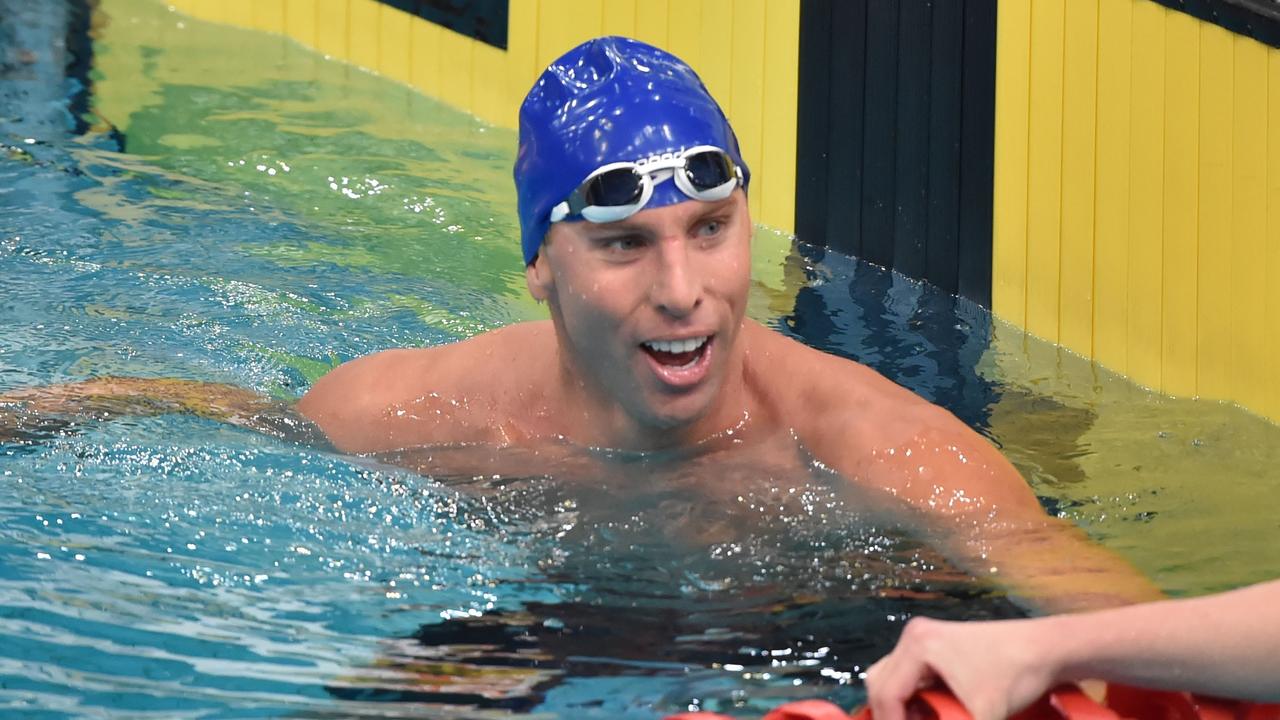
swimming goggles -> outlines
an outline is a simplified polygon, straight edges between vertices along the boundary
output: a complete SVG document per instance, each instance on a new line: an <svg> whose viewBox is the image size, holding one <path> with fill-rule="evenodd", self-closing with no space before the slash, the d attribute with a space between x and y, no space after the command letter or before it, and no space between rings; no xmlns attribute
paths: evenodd
<svg viewBox="0 0 1280 720"><path fill-rule="evenodd" d="M678 188L688 197L702 201L717 201L727 198L743 180L742 172L725 150L712 146L697 146L680 152L666 153L638 162L618 162L605 165L592 172L568 198L552 208L549 221L555 223L577 215L590 222L607 223L625 219L643 208L652 197L654 186L672 177Z"/></svg>

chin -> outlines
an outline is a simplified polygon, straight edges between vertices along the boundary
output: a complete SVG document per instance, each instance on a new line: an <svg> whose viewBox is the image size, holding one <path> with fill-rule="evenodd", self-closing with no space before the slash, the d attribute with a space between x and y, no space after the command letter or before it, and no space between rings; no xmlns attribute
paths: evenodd
<svg viewBox="0 0 1280 720"><path fill-rule="evenodd" d="M713 393L695 392L683 397L665 398L661 401L651 404L645 413L647 416L645 424L664 431L677 431L691 427L708 416L712 403Z"/></svg>
<svg viewBox="0 0 1280 720"><path fill-rule="evenodd" d="M658 430L667 431L678 431L689 427L697 423L705 414L704 412L690 413L664 412L656 412L648 418L646 424Z"/></svg>

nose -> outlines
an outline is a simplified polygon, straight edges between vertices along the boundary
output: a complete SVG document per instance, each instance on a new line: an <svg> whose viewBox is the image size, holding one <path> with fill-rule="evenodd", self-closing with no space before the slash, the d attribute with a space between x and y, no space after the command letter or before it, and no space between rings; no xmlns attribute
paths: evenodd
<svg viewBox="0 0 1280 720"><path fill-rule="evenodd" d="M702 303L702 277L694 265L688 245L679 238L668 237L659 242L658 265L651 287L652 300L657 308L665 314L678 318L688 316Z"/></svg>

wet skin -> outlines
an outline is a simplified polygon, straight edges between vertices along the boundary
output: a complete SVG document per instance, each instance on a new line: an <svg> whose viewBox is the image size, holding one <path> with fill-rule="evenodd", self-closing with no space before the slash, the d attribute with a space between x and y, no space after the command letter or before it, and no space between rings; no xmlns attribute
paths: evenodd
<svg viewBox="0 0 1280 720"><path fill-rule="evenodd" d="M551 320L512 325L457 343L429 348L389 350L348 362L319 380L293 409L240 388L191 381L108 378L0 394L0 441L55 435L69 418L188 412L287 437L303 437L317 426L340 452L370 454L436 476L482 474L565 479L610 477L612 482L641 484L696 483L711 503L740 494L716 467L759 467L759 483L785 484L817 470L841 479L846 504L916 529L968 572L1002 583L1021 600L1039 610L1079 609L1158 598L1159 592L1123 560L1087 540L1076 527L1046 515L1019 473L992 445L950 414L856 362L819 352L744 317L749 283L751 224L744 193L713 203L692 201L644 210L617 224L555 223L526 277L531 294L549 305ZM642 465L619 463L601 448L646 456Z"/></svg>
<svg viewBox="0 0 1280 720"><path fill-rule="evenodd" d="M590 480L653 487L694 482L712 504L741 495L717 468L749 465L759 469L758 482L791 484L817 470L840 479L845 505L915 530L968 572L1004 583L1018 599L1039 610L1079 609L1160 598L1156 588L1118 557L1088 541L1073 525L1046 515L1023 479L1004 456L964 423L863 365L818 351L744 318L750 278L750 219L741 190L719 203L694 201L642 211L617 224L556 223L525 275L533 296L549 305L551 320L514 325L446 346L385 351L348 362L319 380L295 407L283 406L244 389L185 380L108 378L0 394L0 439L36 440L63 432L64 423L129 414L191 413L286 437L306 439L317 426L339 451L370 455L439 477L480 473ZM644 464L621 462L593 447L646 455ZM717 542L716 533L691 532L693 541Z"/></svg>
<svg viewBox="0 0 1280 720"><path fill-rule="evenodd" d="M671 461L650 466L650 483L681 470L683 452L711 438L727 439L764 465L827 468L847 481L851 501L879 506L942 538L948 555L971 572L1000 580L1025 601L1041 609L1069 609L1158 598L1156 589L1119 558L1092 544L1073 526L1046 516L1021 476L995 448L953 416L860 364L814 350L744 317L749 283L751 225L744 193L713 204L693 201L642 211L617 224L555 223L526 277L531 294L549 305L551 320L514 325L447 346L387 351L348 362L317 382L297 406L343 452L371 453L475 443L503 449L492 457L516 458L521 474L563 475L569 448L609 448L667 454ZM454 472L445 451L400 453L400 463L435 472Z"/></svg>

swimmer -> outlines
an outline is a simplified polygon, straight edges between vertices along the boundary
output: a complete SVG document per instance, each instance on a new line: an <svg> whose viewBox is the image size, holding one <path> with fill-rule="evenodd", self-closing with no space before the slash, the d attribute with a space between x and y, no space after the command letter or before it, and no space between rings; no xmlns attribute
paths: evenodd
<svg viewBox="0 0 1280 720"><path fill-rule="evenodd" d="M869 704L876 720L904 720L906 702L916 690L942 681L976 720L1003 720L1028 706L1044 693L1059 684L1097 678L1145 688L1187 691L1246 700L1280 702L1280 666L1274 658L1280 643L1280 580L1214 595L1149 603L1114 609L1030 619L983 622L950 622L916 618L908 623L895 650L866 671Z"/></svg>
<svg viewBox="0 0 1280 720"><path fill-rule="evenodd" d="M1155 599L1159 592L1120 558L1090 542L1076 527L1046 515L1024 480L996 448L952 415L860 364L815 350L745 317L750 277L752 223L746 200L752 177L726 116L689 66L667 52L635 40L607 36L576 46L544 71L522 103L514 174L528 291L549 309L550 319L513 325L452 344L420 349L392 349L345 363L317 381L295 408L341 452L385 453L426 446L484 445L521 449L519 472L552 475L557 446L618 449L681 459L683 452L713 442L801 474L815 465L842 478L856 502L897 514L946 547L945 553L970 572L1003 584L1038 609L1074 609ZM52 412L93 396L100 405L120 389L111 378L62 387L59 391L1 396L31 412ZM257 428L270 413L259 399L221 390L212 416ZM199 412L194 399L210 389L185 386L139 390L157 407Z"/></svg>

